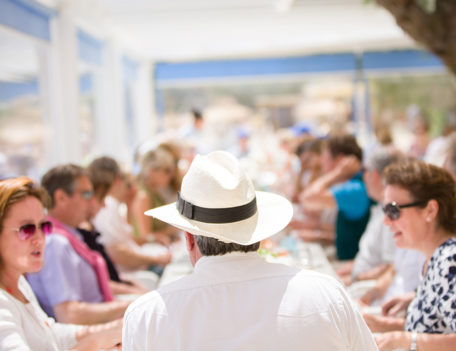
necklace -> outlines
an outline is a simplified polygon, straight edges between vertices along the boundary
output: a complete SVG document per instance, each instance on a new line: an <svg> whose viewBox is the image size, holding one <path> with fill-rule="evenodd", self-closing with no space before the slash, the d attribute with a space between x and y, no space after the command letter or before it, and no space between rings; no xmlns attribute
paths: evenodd
<svg viewBox="0 0 456 351"><path fill-rule="evenodd" d="M18 288L18 294L15 294L13 288L10 286L5 284L0 281L0 287L12 296L18 300L24 303L29 301L27 299Z"/></svg>

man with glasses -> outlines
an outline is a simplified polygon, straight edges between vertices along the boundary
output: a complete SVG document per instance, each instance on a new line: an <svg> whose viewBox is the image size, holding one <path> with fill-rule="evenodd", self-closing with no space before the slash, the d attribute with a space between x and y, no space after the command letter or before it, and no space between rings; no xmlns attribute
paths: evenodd
<svg viewBox="0 0 456 351"><path fill-rule="evenodd" d="M396 249L392 234L387 226L383 222L384 215L383 200L384 185L382 179L383 170L391 164L403 161L404 157L396 150L389 148L378 148L371 153L365 163L363 178L369 197L377 203L371 207L371 213L369 221L360 241L360 249L355 258L351 274L353 281L373 280L374 284L367 291L362 282L353 284L349 289L352 293L356 291L365 291L354 295L361 295L361 302L368 305L376 305L394 296L403 294L416 288L418 284L419 271L424 261L424 256L417 251L404 249Z"/></svg>
<svg viewBox="0 0 456 351"><path fill-rule="evenodd" d="M122 317L130 301L114 301L109 281L109 274L105 262L100 254L88 248L82 240L80 235L76 229L78 225L87 219L93 199L93 188L87 172L81 167L71 164L54 167L42 177L42 185L49 193L51 200L48 219L53 225L52 234L46 237L45 263L41 271L33 274L29 274L27 278L43 309L51 316L56 318L59 322L79 324L92 324L105 322Z"/></svg>

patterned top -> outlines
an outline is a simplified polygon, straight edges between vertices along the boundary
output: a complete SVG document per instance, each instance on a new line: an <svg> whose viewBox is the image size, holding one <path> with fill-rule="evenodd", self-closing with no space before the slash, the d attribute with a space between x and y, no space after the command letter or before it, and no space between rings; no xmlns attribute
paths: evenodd
<svg viewBox="0 0 456 351"><path fill-rule="evenodd" d="M416 296L409 306L407 313L405 328L406 331L415 331L425 333L434 333L445 334L456 333L456 237L448 240L438 247L433 254L429 262L427 272L418 288Z"/></svg>

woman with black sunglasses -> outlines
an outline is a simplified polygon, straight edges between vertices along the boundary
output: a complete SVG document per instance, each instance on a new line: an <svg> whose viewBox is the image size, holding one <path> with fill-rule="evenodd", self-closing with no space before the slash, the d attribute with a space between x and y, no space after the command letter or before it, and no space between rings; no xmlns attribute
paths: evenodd
<svg viewBox="0 0 456 351"><path fill-rule="evenodd" d="M384 222L391 229L397 247L412 249L422 252L427 259L422 272L422 279L414 297L407 309L406 318L384 317L365 315L366 321L373 332L387 332L377 337L377 342L381 351L397 349L427 351L437 351L456 350L456 185L450 173L443 169L420 161L410 161L394 164L388 167L383 175L386 186L384 196Z"/></svg>
<svg viewBox="0 0 456 351"><path fill-rule="evenodd" d="M0 350L41 350L45 351L69 350L98 350L102 348L111 348L120 343L122 322L118 321L88 327L57 323L46 315L39 305L34 293L24 277L24 274L39 271L43 264L45 241L45 235L51 233L52 229L51 222L46 221L43 205L47 200L47 194L43 189L35 186L29 178L19 177L0 181Z"/></svg>

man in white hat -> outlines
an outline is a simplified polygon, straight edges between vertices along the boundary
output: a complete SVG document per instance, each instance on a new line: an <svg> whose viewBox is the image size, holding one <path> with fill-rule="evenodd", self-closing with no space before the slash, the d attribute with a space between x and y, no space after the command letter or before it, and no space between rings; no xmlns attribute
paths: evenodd
<svg viewBox="0 0 456 351"><path fill-rule="evenodd" d="M144 295L131 304L125 315L123 335L123 350L218 350L333 350L351 350L364 351L377 350L374 340L360 314L353 306L342 286L331 277L310 271L303 271L280 264L267 263L257 253L260 241L282 230L292 218L292 207L288 200L278 195L255 191L252 183L245 174L236 158L227 152L217 151L204 156L196 156L183 181L178 202L151 210L145 213L186 231L186 240L194 270L192 274Z"/></svg>

